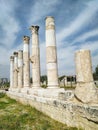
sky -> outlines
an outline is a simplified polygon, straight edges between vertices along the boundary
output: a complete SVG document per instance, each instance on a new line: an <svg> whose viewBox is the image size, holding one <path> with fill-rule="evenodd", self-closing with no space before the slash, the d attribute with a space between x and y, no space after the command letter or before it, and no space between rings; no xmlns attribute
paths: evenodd
<svg viewBox="0 0 98 130"><path fill-rule="evenodd" d="M59 76L64 75L74 75L75 73L75 53L77 50L84 49L88 49L91 51L92 63L93 70L98 64L98 0L0 0L0 78L5 77L9 78L10 72L10 57L13 53L15 51L22 50L23 48L23 36L26 35L31 37L31 33L29 29L30 25L36 25L40 26L39 33L40 56L41 68L41 75L45 75L47 73L46 68L46 54L45 33L45 17L49 16L53 16L55 20L56 32L57 58L58 56L58 70ZM30 42L30 53L32 53L31 50L31 39Z"/></svg>

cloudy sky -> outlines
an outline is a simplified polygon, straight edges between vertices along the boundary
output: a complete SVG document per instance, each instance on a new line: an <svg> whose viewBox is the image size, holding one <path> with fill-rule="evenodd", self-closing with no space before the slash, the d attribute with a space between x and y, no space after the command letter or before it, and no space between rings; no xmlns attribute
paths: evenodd
<svg viewBox="0 0 98 130"><path fill-rule="evenodd" d="M92 60L92 65L94 69L98 63L98 0L0 0L0 77L9 77L10 62L9 59L10 56L14 51L19 50L23 48L23 42L22 38L25 34L31 37L31 33L29 29L30 25L38 25L40 26L39 33L40 51L41 55L41 75L46 74L46 60L45 41L45 17L48 16L52 16L55 18L57 46L58 61L59 75L68 75L75 74L75 68L74 55L75 51L79 50L80 49L89 49L91 50ZM30 42L30 49L31 47L31 40Z"/></svg>

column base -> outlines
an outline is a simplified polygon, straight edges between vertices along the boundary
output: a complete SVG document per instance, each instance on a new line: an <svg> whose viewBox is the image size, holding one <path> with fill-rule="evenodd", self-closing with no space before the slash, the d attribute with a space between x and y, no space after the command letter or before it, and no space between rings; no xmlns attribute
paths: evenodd
<svg viewBox="0 0 98 130"><path fill-rule="evenodd" d="M60 89L59 85L48 85L47 89L48 88L50 88L53 89L51 88L56 89Z"/></svg>
<svg viewBox="0 0 98 130"><path fill-rule="evenodd" d="M13 92L17 92L17 88L13 88L9 89L9 91Z"/></svg>
<svg viewBox="0 0 98 130"><path fill-rule="evenodd" d="M45 88L41 88L37 89L39 88L35 89L31 88L30 90L29 88L29 94L32 95L40 97L51 98L59 98L59 94L62 93L66 92L65 91L64 88L53 88L55 89L51 88L47 89L48 88L43 89Z"/></svg>
<svg viewBox="0 0 98 130"><path fill-rule="evenodd" d="M78 100L84 103L98 103L98 89L95 85L94 82L89 82L87 83L77 83L77 85L75 91L75 95Z"/></svg>
<svg viewBox="0 0 98 130"><path fill-rule="evenodd" d="M29 94L29 91L30 87L24 87L21 89L21 93L28 94Z"/></svg>
<svg viewBox="0 0 98 130"><path fill-rule="evenodd" d="M38 88L36 89L41 88L41 85L39 84L32 84L32 89L35 88L35 89Z"/></svg>

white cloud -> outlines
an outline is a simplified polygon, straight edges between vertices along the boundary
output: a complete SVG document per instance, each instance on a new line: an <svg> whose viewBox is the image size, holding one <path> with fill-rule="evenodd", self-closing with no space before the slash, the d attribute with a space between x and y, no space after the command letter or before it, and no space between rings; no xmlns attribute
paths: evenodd
<svg viewBox="0 0 98 130"><path fill-rule="evenodd" d="M81 35L75 39L72 43L73 44L77 42L83 42L87 39L94 36L98 35L98 29L94 29L96 30L93 30L89 32L83 33L85 34Z"/></svg>
<svg viewBox="0 0 98 130"><path fill-rule="evenodd" d="M57 35L57 40L60 41L64 40L65 38L78 31L84 26L86 26L92 19L94 15L98 10L98 1L96 0L94 1L90 1L85 9L85 10L82 11L79 15L79 17L78 15L76 19L75 17L75 20L71 22L69 26L65 27L63 27L63 28Z"/></svg>
<svg viewBox="0 0 98 130"><path fill-rule="evenodd" d="M0 42L5 46L8 48L9 48L13 45L15 41L17 36L16 33L18 33L19 29L20 29L19 24L14 15L15 8L17 7L18 3L15 2L17 1L9 0L11 1L5 0L1 0L0 3L0 24L2 31L3 35L4 33L3 37L0 37Z"/></svg>
<svg viewBox="0 0 98 130"><path fill-rule="evenodd" d="M91 42L87 42L81 45L80 44L80 49L88 49L92 51L92 53L98 50L98 41L96 41L92 43L92 40Z"/></svg>
<svg viewBox="0 0 98 130"><path fill-rule="evenodd" d="M80 45L69 46L65 48L62 48L58 47L58 64L59 70L58 68L59 72L59 75L74 75L75 73L75 52L81 49L89 49L91 52L92 63L93 69L98 65L98 54L94 55L95 51L96 53L98 49L98 41L94 42L93 41L93 45L92 42L87 42L81 45ZM78 50L77 47L77 46L78 46Z"/></svg>
<svg viewBox="0 0 98 130"><path fill-rule="evenodd" d="M36 22L37 22L41 19L42 19L43 16L45 18L49 13L53 12L56 8L56 6L61 2L58 0L37 0L33 6L32 7L32 11L31 9L30 15L29 24L33 24L31 23L36 24Z"/></svg>

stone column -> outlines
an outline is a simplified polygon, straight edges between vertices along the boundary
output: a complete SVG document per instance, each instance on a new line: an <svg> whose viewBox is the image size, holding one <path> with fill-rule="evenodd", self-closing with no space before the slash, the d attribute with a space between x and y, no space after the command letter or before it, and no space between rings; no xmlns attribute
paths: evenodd
<svg viewBox="0 0 98 130"><path fill-rule="evenodd" d="M17 88L18 86L18 52L14 52L14 88Z"/></svg>
<svg viewBox="0 0 98 130"><path fill-rule="evenodd" d="M83 102L86 103L98 102L98 98L97 89L94 83L92 72L92 68L91 59L90 51L88 50L80 50L75 53L76 67L76 71L77 85L75 90L75 94L78 99Z"/></svg>
<svg viewBox="0 0 98 130"><path fill-rule="evenodd" d="M64 79L64 85L67 86L67 76L65 76Z"/></svg>
<svg viewBox="0 0 98 130"><path fill-rule="evenodd" d="M58 71L57 62L57 58L56 43L55 28L54 18L52 17L46 17L46 49L47 63L47 72L48 84L48 88L58 88Z"/></svg>
<svg viewBox="0 0 98 130"><path fill-rule="evenodd" d="M31 26L30 29L32 32L32 55L30 59L31 59L32 65L32 74L33 88L39 88L40 86L40 56L39 41L38 34L39 26Z"/></svg>
<svg viewBox="0 0 98 130"><path fill-rule="evenodd" d="M24 43L23 52L23 63L24 61L23 66L23 72L24 72L23 76L23 80L24 88L26 88L30 87L30 69L29 56L29 42L30 38L28 36L24 36L23 39Z"/></svg>
<svg viewBox="0 0 98 130"><path fill-rule="evenodd" d="M14 56L11 56L10 59L10 86L9 90L11 90L14 86Z"/></svg>
<svg viewBox="0 0 98 130"><path fill-rule="evenodd" d="M24 51L20 50L18 52L18 87L20 90L23 86L23 52Z"/></svg>

